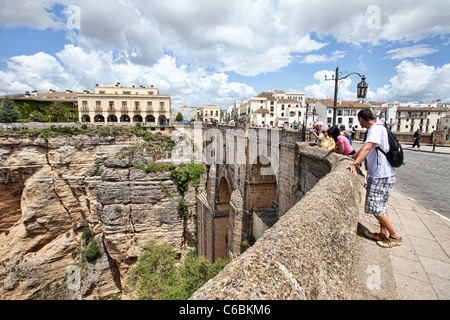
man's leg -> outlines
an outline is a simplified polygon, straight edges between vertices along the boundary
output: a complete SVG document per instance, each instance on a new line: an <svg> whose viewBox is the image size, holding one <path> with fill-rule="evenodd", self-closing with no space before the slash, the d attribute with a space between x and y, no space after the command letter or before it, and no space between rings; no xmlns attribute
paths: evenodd
<svg viewBox="0 0 450 320"><path fill-rule="evenodd" d="M387 214L383 216L375 216L376 218L380 223L380 233L381 233L388 238L389 236L396 239L400 239L400 236L398 235Z"/></svg>

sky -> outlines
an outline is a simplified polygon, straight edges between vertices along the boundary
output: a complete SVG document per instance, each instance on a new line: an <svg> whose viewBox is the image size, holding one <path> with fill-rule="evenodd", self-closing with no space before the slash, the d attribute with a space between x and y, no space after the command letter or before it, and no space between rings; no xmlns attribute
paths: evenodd
<svg viewBox="0 0 450 320"><path fill-rule="evenodd" d="M439 99L450 103L450 1L430 0L167 0L0 0L0 95L37 90L41 93L51 90L93 91L95 84L113 84L120 82L122 86L154 86L163 94L171 95L172 107L216 105L224 108L264 91L281 90L288 92L304 91L307 97L322 99L334 97L334 81L325 81L325 76L330 79L338 66L342 78L351 72L365 75L370 87L367 99L379 102L429 102ZM355 100L360 76L353 74L340 81L338 99Z"/></svg>

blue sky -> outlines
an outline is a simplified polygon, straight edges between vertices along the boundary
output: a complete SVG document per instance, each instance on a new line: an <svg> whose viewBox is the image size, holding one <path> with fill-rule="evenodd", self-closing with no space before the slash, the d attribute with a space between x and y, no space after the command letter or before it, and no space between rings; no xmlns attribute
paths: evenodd
<svg viewBox="0 0 450 320"><path fill-rule="evenodd" d="M174 108L182 105L197 106L212 104L227 107L237 100L247 99L263 91L278 89L289 91L305 91L308 97L324 98L333 96L334 88L332 81L324 81L325 75L331 76L338 65L341 72L357 72L365 75L370 86L368 99L379 101L429 101L441 99L450 103L450 1L424 1L348 0L344 1L322 0L128 0L3 0L0 15L0 94L69 89L76 91L93 90L94 84L154 85L164 94L170 94ZM339 99L356 100L356 86L360 79L355 75L340 83Z"/></svg>

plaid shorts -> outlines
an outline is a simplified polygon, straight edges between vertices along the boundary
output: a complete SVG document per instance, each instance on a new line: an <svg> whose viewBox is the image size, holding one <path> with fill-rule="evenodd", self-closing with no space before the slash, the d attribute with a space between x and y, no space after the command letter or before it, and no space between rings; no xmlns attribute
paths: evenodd
<svg viewBox="0 0 450 320"><path fill-rule="evenodd" d="M381 178L371 178L369 177L367 185L366 193L365 206L365 213L374 215L379 216L384 216L388 211L388 206L389 194L396 180L394 175L389 177Z"/></svg>

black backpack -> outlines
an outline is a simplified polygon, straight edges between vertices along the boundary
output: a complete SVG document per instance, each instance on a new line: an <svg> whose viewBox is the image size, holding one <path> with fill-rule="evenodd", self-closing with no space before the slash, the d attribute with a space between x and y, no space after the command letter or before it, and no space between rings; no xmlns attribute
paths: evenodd
<svg viewBox="0 0 450 320"><path fill-rule="evenodd" d="M377 147L377 150L381 151L386 157L392 167L396 168L400 167L405 164L404 163L404 155L402 146L395 135L391 130L386 127L384 128L386 129L388 136L388 140L390 149L387 153L383 151L380 147Z"/></svg>

